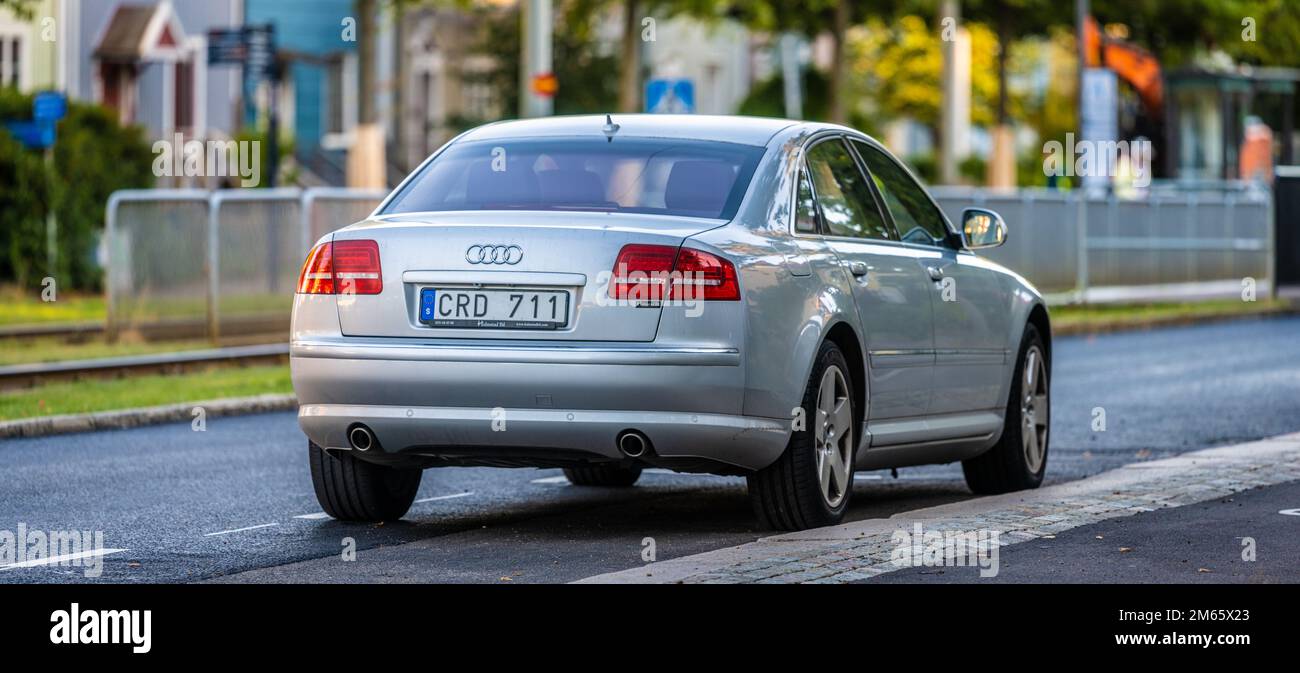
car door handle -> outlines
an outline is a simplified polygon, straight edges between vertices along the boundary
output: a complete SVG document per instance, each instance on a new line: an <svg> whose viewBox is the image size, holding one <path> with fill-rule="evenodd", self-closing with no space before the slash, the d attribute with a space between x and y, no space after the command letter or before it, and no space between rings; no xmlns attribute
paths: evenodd
<svg viewBox="0 0 1300 673"><path fill-rule="evenodd" d="M934 281L941 281L944 277L943 269L937 266L929 265L931 266L926 266L926 270L930 278Z"/></svg>
<svg viewBox="0 0 1300 673"><path fill-rule="evenodd" d="M850 272L855 276L859 277L866 276L870 270L866 263L859 261L850 262L849 268Z"/></svg>

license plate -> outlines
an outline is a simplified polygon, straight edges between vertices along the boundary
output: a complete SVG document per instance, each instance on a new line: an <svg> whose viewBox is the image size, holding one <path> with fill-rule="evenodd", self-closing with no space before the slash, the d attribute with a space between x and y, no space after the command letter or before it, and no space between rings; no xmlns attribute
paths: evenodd
<svg viewBox="0 0 1300 673"><path fill-rule="evenodd" d="M432 327L482 329L557 329L567 326L568 321L570 292L566 291L545 291L502 289L486 289L422 288L420 294L419 317L421 323Z"/></svg>

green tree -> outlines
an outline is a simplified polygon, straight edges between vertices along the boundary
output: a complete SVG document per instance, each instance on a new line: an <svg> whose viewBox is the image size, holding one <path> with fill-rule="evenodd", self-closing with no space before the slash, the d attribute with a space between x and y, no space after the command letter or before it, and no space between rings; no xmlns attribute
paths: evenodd
<svg viewBox="0 0 1300 673"><path fill-rule="evenodd" d="M937 133L942 101L942 60L940 32L918 15L907 15L890 22L874 19L848 33L847 65L849 72L849 91L874 113L885 119L910 118L928 126ZM995 68L997 40L991 29L982 24L966 24L971 36L972 122L985 125L993 123L998 87Z"/></svg>
<svg viewBox="0 0 1300 673"><path fill-rule="evenodd" d="M0 277L34 287L45 276L58 277L61 287L95 289L101 280L94 258L96 240L104 225L105 206L111 193L121 189L150 187L153 183L152 152L140 127L121 128L115 115L103 107L74 103L69 105L68 115L58 124L58 137L54 149L54 171L47 171L41 151L25 148L0 129L0 223ZM30 116L32 98L9 88L0 90L0 119L22 119ZM58 218L59 269L46 268L45 218L52 207Z"/></svg>
<svg viewBox="0 0 1300 673"><path fill-rule="evenodd" d="M1093 14L1102 23L1120 23L1128 26L1131 40L1151 50L1166 67L1188 64L1197 53L1219 48L1236 60L1257 65L1295 67L1300 61L1300 16L1294 0L1180 0L1174 3L1163 0L1092 0ZM1244 32L1253 27L1254 41Z"/></svg>
<svg viewBox="0 0 1300 673"><path fill-rule="evenodd" d="M7 9L20 19L27 20L32 18L36 0L0 0L0 9Z"/></svg>
<svg viewBox="0 0 1300 673"><path fill-rule="evenodd" d="M848 30L871 17L890 18L899 14L900 10L912 4L906 0L878 0L868 3L839 0L756 0L749 2L729 3L726 12L754 29L775 33L790 31L812 38L825 33L831 38L832 55L826 91L828 120L837 123L847 123L849 106L846 95L847 53L846 47Z"/></svg>
<svg viewBox="0 0 1300 673"><path fill-rule="evenodd" d="M1069 25L1073 20L1072 3L1058 0L963 0L961 7L963 21L981 22L992 26L998 37L998 56L997 60L998 92L996 118L998 125L1009 125L1011 117L1011 93L1007 84L1011 46L1015 40L1028 36L1045 34L1053 25Z"/></svg>

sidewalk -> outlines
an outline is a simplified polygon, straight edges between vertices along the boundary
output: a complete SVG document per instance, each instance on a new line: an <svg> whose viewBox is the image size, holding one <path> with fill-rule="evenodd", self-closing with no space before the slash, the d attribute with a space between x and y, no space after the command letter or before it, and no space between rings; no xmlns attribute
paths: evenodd
<svg viewBox="0 0 1300 673"><path fill-rule="evenodd" d="M650 564L642 567L586 578L580 583L854 583L900 569L890 558L898 544L892 539L896 530L911 532L918 522L928 531L969 532L983 530L998 531L1001 547L1052 537L1061 532L1102 521L1221 498L1250 489L1300 480L1300 433L1260 441L1194 452L1163 460L1133 464L1086 479L1046 487L1038 490L979 498L911 512L886 519L865 520L837 526L768 537L746 545Z"/></svg>

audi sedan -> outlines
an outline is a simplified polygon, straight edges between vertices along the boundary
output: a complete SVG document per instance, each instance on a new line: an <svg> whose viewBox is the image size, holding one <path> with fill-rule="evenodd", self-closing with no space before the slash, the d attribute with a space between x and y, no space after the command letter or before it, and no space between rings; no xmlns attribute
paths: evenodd
<svg viewBox="0 0 1300 673"><path fill-rule="evenodd" d="M799 529L838 523L853 496L854 471L961 461L971 490L988 494L1037 487L1044 477L1048 447L1051 344L1048 312L1039 293L1026 280L973 252L1003 243L1007 227L993 211L967 209L956 229L908 169L872 138L842 126L758 118L618 114L493 123L464 133L440 149L398 187L367 220L327 235L309 252L296 290L290 361L316 494L326 513L346 521L390 520L406 514L426 468L456 466L560 468L576 486L631 487L646 467L746 477L756 516L766 528Z"/></svg>

